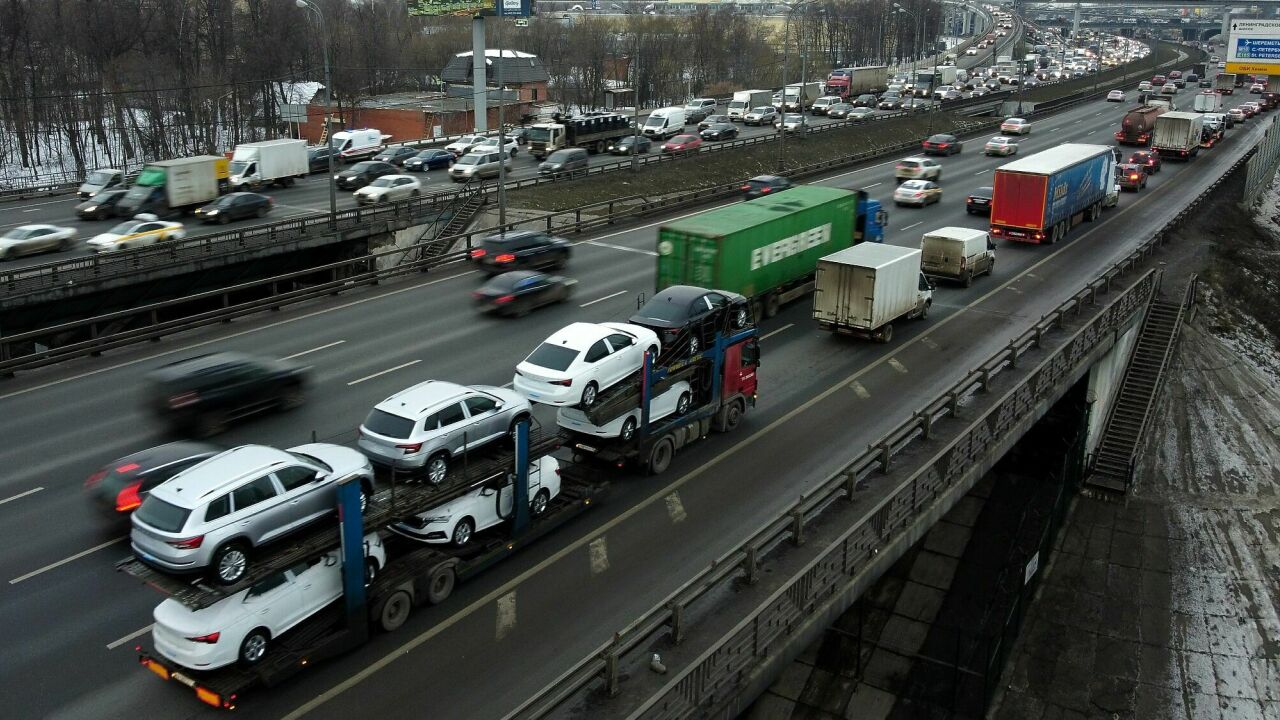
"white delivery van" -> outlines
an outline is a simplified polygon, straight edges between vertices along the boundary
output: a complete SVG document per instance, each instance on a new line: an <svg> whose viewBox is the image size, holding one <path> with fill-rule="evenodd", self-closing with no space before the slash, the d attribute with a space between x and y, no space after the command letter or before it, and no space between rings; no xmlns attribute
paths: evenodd
<svg viewBox="0 0 1280 720"><path fill-rule="evenodd" d="M233 190L258 190L268 185L277 184L286 187L292 186L295 178L304 177L309 171L308 153L305 140L288 138L236 145L230 164L229 184Z"/></svg>
<svg viewBox="0 0 1280 720"><path fill-rule="evenodd" d="M377 129L367 128L363 129L341 131L333 134L333 146L339 160L349 162L370 158L382 150L385 142L390 136L384 135Z"/></svg>
<svg viewBox="0 0 1280 720"><path fill-rule="evenodd" d="M768 90L747 90L735 92L728 106L727 113L731 121L738 122L742 121L744 116L754 108L770 104L772 92Z"/></svg>
<svg viewBox="0 0 1280 720"><path fill-rule="evenodd" d="M642 133L648 137L664 140L679 134L684 131L685 123L685 109L681 107L668 107L656 109L649 115L642 127Z"/></svg>
<svg viewBox="0 0 1280 720"><path fill-rule="evenodd" d="M971 286L974 276L993 273L996 250L986 230L958 227L945 227L924 234L921 243L921 270L926 276L944 278L961 282L966 287Z"/></svg>
<svg viewBox="0 0 1280 720"><path fill-rule="evenodd" d="M931 304L933 286L921 271L921 250L868 242L844 249L819 259L816 272L813 315L822 329L833 332L871 338L883 344L892 339L894 321L904 318L926 318Z"/></svg>

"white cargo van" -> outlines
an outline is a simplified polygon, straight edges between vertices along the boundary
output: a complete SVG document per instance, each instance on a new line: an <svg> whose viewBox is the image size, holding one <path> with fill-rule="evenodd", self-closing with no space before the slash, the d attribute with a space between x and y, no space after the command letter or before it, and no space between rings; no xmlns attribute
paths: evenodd
<svg viewBox="0 0 1280 720"><path fill-rule="evenodd" d="M993 273L996 250L986 230L957 227L945 227L924 234L921 243L921 270L926 276L944 278L961 282L966 287L971 286L974 276Z"/></svg>
<svg viewBox="0 0 1280 720"><path fill-rule="evenodd" d="M681 107L668 107L656 109L649 115L642 127L642 132L645 136L664 140L679 134L684 131L685 123L685 109Z"/></svg>
<svg viewBox="0 0 1280 720"><path fill-rule="evenodd" d="M390 136L384 135L377 129L366 128L355 130L347 130L334 133L332 141L334 150L337 154L337 158L345 162L354 162L358 160L371 158L383 149L384 143Z"/></svg>

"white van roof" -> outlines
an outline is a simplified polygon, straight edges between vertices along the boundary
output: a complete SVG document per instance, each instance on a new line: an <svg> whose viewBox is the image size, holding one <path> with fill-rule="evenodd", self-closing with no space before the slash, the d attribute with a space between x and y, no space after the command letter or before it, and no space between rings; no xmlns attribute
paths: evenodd
<svg viewBox="0 0 1280 720"><path fill-rule="evenodd" d="M987 231L979 229L960 227L944 227L924 233L923 237L944 238L964 241L976 237L987 235Z"/></svg>

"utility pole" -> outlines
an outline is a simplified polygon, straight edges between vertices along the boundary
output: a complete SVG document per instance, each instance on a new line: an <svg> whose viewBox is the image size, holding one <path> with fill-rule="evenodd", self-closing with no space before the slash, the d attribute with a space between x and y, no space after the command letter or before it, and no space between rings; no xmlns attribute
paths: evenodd
<svg viewBox="0 0 1280 720"><path fill-rule="evenodd" d="M630 149L631 157L631 172L637 173L639 168L638 155L639 127L639 93L640 85L638 41L638 36L636 42L636 51L632 59L633 75L633 141Z"/></svg>
<svg viewBox="0 0 1280 720"><path fill-rule="evenodd" d="M329 39L325 17L320 8L309 0L295 0L295 5L302 9L310 9L315 13L319 21L322 40L322 48L324 69L326 101L325 105L324 122L325 133L328 148L327 161L328 168L327 181L329 189L330 223L334 223L336 219L336 189L334 148L333 135L329 113L334 94L331 76L329 52Z"/></svg>
<svg viewBox="0 0 1280 720"><path fill-rule="evenodd" d="M502 30L504 18L499 14L495 19L496 26L495 43L498 48L498 53L496 73L496 83L498 87L498 147L500 155L498 182L499 227L501 232L505 232L506 218L506 193L505 184L507 163L510 159L505 148L505 129L504 124L505 94L503 86L503 68L505 51L502 42Z"/></svg>

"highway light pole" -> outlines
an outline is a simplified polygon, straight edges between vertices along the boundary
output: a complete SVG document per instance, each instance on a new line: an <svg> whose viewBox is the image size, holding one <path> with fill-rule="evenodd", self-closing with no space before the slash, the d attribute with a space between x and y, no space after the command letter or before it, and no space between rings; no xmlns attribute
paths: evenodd
<svg viewBox="0 0 1280 720"><path fill-rule="evenodd" d="M919 39L920 35L919 20L918 14L907 9L900 4L895 2L893 6L898 13L905 14L911 17L913 21L913 32L912 65L910 83L911 87L910 96L910 108L914 113L916 102L916 94L918 89L915 84L918 82L917 73L917 62L919 51Z"/></svg>
<svg viewBox="0 0 1280 720"><path fill-rule="evenodd" d="M322 50L324 70L326 100L325 104L324 125L328 148L327 159L328 168L327 179L329 187L330 222L336 222L336 183L334 171L334 151L333 134L329 116L329 109L333 99L333 87L331 77L329 53L329 38L324 14L318 6L309 0L295 0L295 4L298 8L312 10L318 18L322 37Z"/></svg>
<svg viewBox="0 0 1280 720"><path fill-rule="evenodd" d="M792 14L796 9L809 4L816 0L801 0L793 3L782 2L787 9L784 24L783 59L780 118L778 154L777 159L777 171L780 175L784 170L787 106L787 82L789 47L789 29ZM799 91L803 91L803 77L797 95L797 99L802 106L802 99ZM802 57L802 75L803 73L803 55Z"/></svg>

